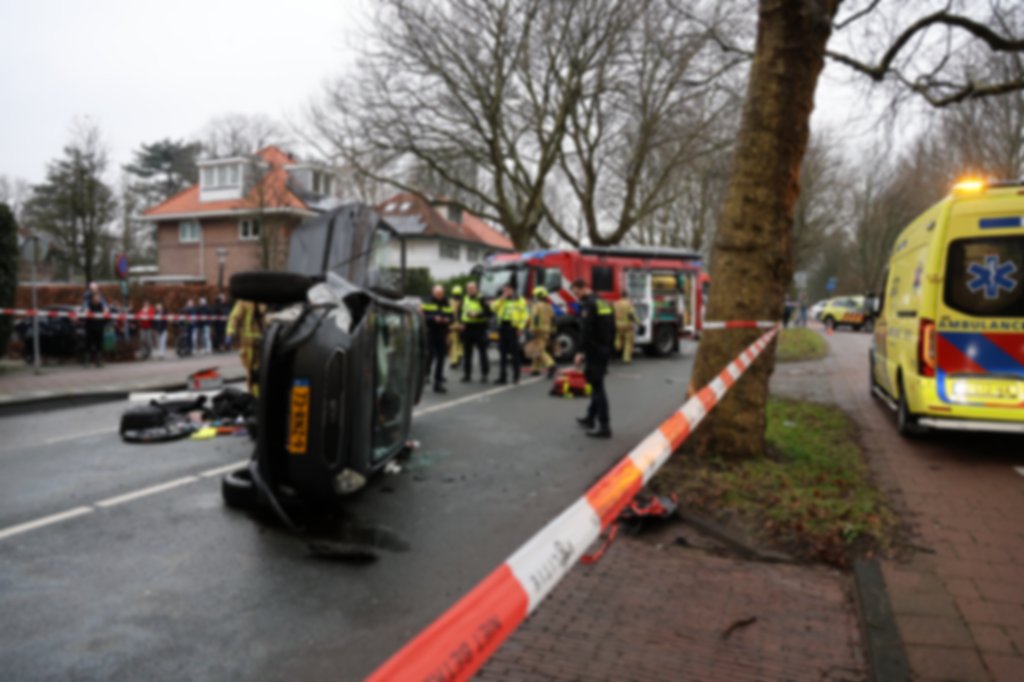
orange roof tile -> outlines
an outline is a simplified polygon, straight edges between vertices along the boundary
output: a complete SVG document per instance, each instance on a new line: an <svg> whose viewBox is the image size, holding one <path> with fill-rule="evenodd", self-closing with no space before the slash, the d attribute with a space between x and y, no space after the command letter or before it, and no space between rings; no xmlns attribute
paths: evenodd
<svg viewBox="0 0 1024 682"><path fill-rule="evenodd" d="M295 162L287 153L275 146L269 146L256 153L270 168L249 192L246 198L201 202L199 185L192 186L145 211L143 216L158 217L164 215L197 214L221 212L231 210L251 209L261 206L265 208L291 208L308 210L308 206L288 188L288 174L284 166Z"/></svg>

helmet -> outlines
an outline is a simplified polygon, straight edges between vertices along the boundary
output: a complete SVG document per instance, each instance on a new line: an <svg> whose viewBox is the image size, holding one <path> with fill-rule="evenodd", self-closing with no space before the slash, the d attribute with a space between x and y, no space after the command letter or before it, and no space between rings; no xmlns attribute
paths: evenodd
<svg viewBox="0 0 1024 682"><path fill-rule="evenodd" d="M453 295L458 296L463 295L463 289L461 285L454 285L451 291Z"/></svg>
<svg viewBox="0 0 1024 682"><path fill-rule="evenodd" d="M542 286L536 286L533 291L533 297L540 298L547 297L548 293L546 289Z"/></svg>

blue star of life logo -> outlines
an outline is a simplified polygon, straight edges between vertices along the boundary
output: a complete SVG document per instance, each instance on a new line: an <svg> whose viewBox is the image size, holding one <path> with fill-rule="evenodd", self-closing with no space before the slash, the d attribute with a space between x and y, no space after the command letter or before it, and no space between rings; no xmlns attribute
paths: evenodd
<svg viewBox="0 0 1024 682"><path fill-rule="evenodd" d="M1018 283L1013 276L1017 271L1017 265L1011 261L1000 262L999 257L995 255L987 255L983 264L977 263L971 263L968 268L968 274L973 277L966 285L973 294L983 290L985 299L997 299L1002 291L1013 292L1016 288Z"/></svg>

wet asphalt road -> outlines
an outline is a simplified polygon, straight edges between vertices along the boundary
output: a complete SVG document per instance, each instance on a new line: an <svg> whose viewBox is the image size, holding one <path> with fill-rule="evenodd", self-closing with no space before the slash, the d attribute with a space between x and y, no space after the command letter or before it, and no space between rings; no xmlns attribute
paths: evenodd
<svg viewBox="0 0 1024 682"><path fill-rule="evenodd" d="M413 437L422 444L399 474L378 478L361 493L346 501L344 527L380 538L378 561L362 564L312 558L303 542L272 524L223 507L218 470L247 459L252 445L244 437L136 446L122 443L114 431L125 402L0 418L0 680L125 680L158 679L227 680L360 679L436 616L587 488L595 479L683 401L695 347L685 344L681 355L665 359L638 358L631 366L614 365L609 380L615 437L609 441L587 440L572 420L585 409L585 401L549 397L547 380L503 388L451 381L449 395L427 394L413 423ZM14 535L9 529L71 510L71 516Z"/></svg>

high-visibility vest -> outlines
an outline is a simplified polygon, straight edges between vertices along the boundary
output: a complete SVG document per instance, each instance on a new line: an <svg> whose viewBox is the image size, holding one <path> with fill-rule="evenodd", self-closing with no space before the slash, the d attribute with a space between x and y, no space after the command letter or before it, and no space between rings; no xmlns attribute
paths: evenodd
<svg viewBox="0 0 1024 682"><path fill-rule="evenodd" d="M596 298L596 304L597 314L600 316L614 316L614 310L611 304L604 300L600 298Z"/></svg>
<svg viewBox="0 0 1024 682"><path fill-rule="evenodd" d="M513 299L497 301L494 305L499 321L503 324L509 324L518 329L524 329L529 318L529 313L525 299L521 297Z"/></svg>
<svg viewBox="0 0 1024 682"><path fill-rule="evenodd" d="M264 306L250 301L238 300L235 304L229 316L226 332L228 336L235 336L237 332L243 343L258 343L263 334L262 314Z"/></svg>
<svg viewBox="0 0 1024 682"><path fill-rule="evenodd" d="M441 314L450 315L453 311L451 305L440 305L435 301L430 301L421 303L421 310L426 313L436 313L440 312Z"/></svg>
<svg viewBox="0 0 1024 682"><path fill-rule="evenodd" d="M483 305L479 299L466 296L462 302L462 307L461 319L464 324L484 324L487 322L486 318L483 314L484 310Z"/></svg>

